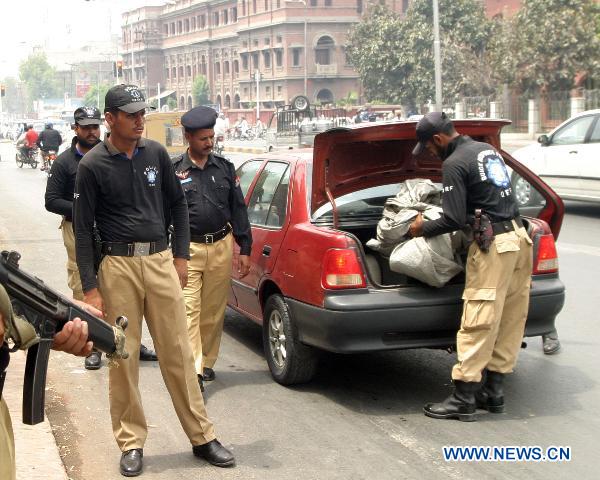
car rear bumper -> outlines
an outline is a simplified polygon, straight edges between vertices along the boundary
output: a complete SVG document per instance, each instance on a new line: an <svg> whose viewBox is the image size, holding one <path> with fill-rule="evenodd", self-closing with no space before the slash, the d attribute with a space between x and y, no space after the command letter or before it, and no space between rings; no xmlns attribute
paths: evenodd
<svg viewBox="0 0 600 480"><path fill-rule="evenodd" d="M286 298L298 330L299 337L302 342L325 350L341 353L350 353L413 348L444 348L455 344L456 333L459 327L462 308L462 285L451 285L439 290L420 287L406 287L388 290L373 290L332 292L326 296L323 308ZM565 289L557 275L535 276L532 285L529 310L525 336L538 336L553 331L556 317L564 305Z"/></svg>

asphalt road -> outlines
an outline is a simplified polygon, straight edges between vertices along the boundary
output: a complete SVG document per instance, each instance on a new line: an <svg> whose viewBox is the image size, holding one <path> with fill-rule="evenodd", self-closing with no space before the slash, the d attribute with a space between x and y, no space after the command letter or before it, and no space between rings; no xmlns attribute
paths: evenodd
<svg viewBox="0 0 600 480"><path fill-rule="evenodd" d="M600 423L594 409L600 401L598 302L597 280L600 269L600 206L569 203L559 243L561 276L567 287L567 303L557 322L563 347L560 355L543 356L540 338L530 339L521 354L517 372L506 381L507 413L500 416L482 413L475 424L428 419L421 412L425 402L442 400L451 391L450 372L455 356L442 351L410 351L351 356L326 355L313 383L295 388L284 388L272 381L262 354L260 327L228 311L216 379L206 387L207 411L215 422L218 438L236 453L238 467L222 470L195 459L174 412L157 364L141 364L140 385L150 431L144 452L144 478L151 479L328 479L432 479L597 478L597 439ZM85 371L82 359L56 352L52 354L46 405L68 473L74 479L121 479L118 468L120 453L112 437L107 397L107 367L95 372ZM67 293L64 249L58 228L59 218L43 210L45 176L38 170L16 168L12 146L0 143L0 246L22 252L22 266L45 280L51 286ZM453 445L516 446L571 446L572 460L564 463L540 462L444 462L441 447ZM143 342L153 344L146 330Z"/></svg>

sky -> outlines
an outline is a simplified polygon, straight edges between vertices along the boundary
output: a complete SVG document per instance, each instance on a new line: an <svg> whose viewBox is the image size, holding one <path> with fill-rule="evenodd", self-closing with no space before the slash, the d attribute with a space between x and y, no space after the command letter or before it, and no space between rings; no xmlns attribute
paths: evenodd
<svg viewBox="0 0 600 480"><path fill-rule="evenodd" d="M159 5L167 2L158 0L27 0L23 2L3 2L3 11L0 17L0 44L2 52L0 56L0 78L7 76L17 76L19 63L30 54L35 46L44 46L49 49L60 50L76 49L83 42L109 40L111 34L120 34L121 13L143 5Z"/></svg>

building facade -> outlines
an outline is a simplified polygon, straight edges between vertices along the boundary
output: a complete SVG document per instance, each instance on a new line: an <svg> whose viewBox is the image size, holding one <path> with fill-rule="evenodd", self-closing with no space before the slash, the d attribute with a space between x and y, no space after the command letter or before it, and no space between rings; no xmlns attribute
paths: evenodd
<svg viewBox="0 0 600 480"><path fill-rule="evenodd" d="M137 84L147 91L150 97L172 95L177 99L177 107L182 110L194 107L193 82L200 75L206 76L210 90L209 100L225 109L247 108L257 106L268 109L288 103L296 95L305 94L312 103L332 103L351 94L361 97L361 87L358 75L349 63L345 51L348 31L359 20L368 4L367 0L177 0L160 7L144 7L124 13L122 25L122 45L125 81ZM398 12L405 10L410 2L403 0L388 0L388 4Z"/></svg>

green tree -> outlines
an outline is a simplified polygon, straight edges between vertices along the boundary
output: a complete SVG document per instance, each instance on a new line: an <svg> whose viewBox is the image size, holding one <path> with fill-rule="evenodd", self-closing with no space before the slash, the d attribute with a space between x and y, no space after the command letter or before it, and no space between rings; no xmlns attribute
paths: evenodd
<svg viewBox="0 0 600 480"><path fill-rule="evenodd" d="M20 80L24 82L26 86L27 95L30 102L36 100L56 97L61 95L58 87L55 69L48 63L45 53L35 53L30 55L26 60L22 61L19 67L19 74Z"/></svg>
<svg viewBox="0 0 600 480"><path fill-rule="evenodd" d="M349 53L351 61L361 76L368 99L380 98L392 103L400 103L412 107L433 98L435 94L433 44L433 13L431 0L413 0L403 20L384 5L374 5L363 19L351 32ZM491 29L490 21L486 18L482 3L476 0L439 0L443 90L445 100L453 100L458 96L488 94L493 90L487 54L487 46Z"/></svg>
<svg viewBox="0 0 600 480"><path fill-rule="evenodd" d="M205 105L209 103L210 90L208 82L206 77L202 75L197 76L192 85L192 94L194 105Z"/></svg>
<svg viewBox="0 0 600 480"><path fill-rule="evenodd" d="M98 108L102 111L104 110L105 102L105 98L107 91L113 86L110 84L101 84L99 85L93 85L88 91L85 95L83 101L85 106L94 106ZM100 101L98 106L98 96Z"/></svg>
<svg viewBox="0 0 600 480"><path fill-rule="evenodd" d="M600 58L600 40L598 33L600 18L600 6L593 0L524 0L522 7L513 18L509 48L514 60L513 69L515 82L524 92L535 93L544 90L567 90L573 87L577 74L583 72L598 73L598 65Z"/></svg>

